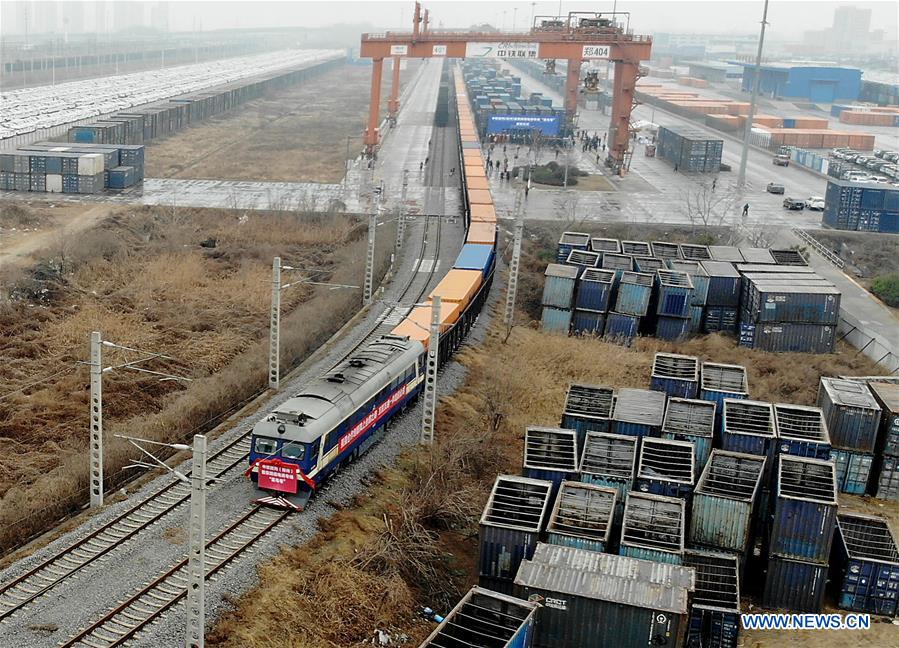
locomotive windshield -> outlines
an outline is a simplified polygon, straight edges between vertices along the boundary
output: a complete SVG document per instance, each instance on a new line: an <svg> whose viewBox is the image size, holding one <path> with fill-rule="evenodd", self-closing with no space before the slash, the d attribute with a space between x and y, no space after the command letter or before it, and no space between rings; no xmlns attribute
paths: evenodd
<svg viewBox="0 0 899 648"><path fill-rule="evenodd" d="M277 441L274 439L270 439L262 437L256 437L254 448L256 454L267 455L271 455L275 453L277 449Z"/></svg>
<svg viewBox="0 0 899 648"><path fill-rule="evenodd" d="M286 443L282 448L281 454L285 458L301 461L305 455L305 446L302 444Z"/></svg>

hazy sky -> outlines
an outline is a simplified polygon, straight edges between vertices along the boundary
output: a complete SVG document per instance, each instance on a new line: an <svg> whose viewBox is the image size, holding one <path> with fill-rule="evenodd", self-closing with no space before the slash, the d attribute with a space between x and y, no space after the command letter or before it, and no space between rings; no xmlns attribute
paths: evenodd
<svg viewBox="0 0 899 648"><path fill-rule="evenodd" d="M197 27L203 30L242 27L298 26L316 27L338 23L369 23L380 29L401 27L409 29L413 2L342 0L315 1L289 0L174 0L170 3L169 24L174 31L191 30ZM592 2L561 2L562 11L610 11L617 3L617 10L631 12L631 27L636 32L650 33L664 31L710 33L757 33L764 0L619 0L600 0ZM779 39L800 39L803 31L828 27L832 24L834 8L843 5L872 8L872 28L884 28L890 36L895 36L899 19L899 2L888 0L870 2L797 0L771 0L769 11L770 34ZM555 15L561 6L558 1L535 2L507 0L434 0L423 4L430 9L434 26L464 28L476 23L488 22L500 27L521 29L530 23L532 11L537 15ZM85 26L91 30L96 23L91 19L98 6L110 7L132 0L112 0L102 3L88 1L84 3ZM3 17L11 20L21 2L14 0L0 0L3 6ZM39 2L26 2L32 15L40 15ZM141 11L147 16L155 2L145 2Z"/></svg>
<svg viewBox="0 0 899 648"><path fill-rule="evenodd" d="M350 1L336 0L325 2L280 2L274 1L234 2L182 0L172 7L173 27L177 29L182 19L189 28L190 15L201 14L203 29L242 26L298 25L318 26L340 22L370 22L382 28L410 25L413 2ZM756 32L761 18L763 0L715 0L703 1L655 0L651 1L619 0L616 10L631 12L631 26L637 31L738 32ZM825 28L832 24L834 8L843 5L872 8L872 25L896 33L898 4L894 0L871 2L828 2L805 0L771 0L769 10L770 32L783 37L800 36L803 30ZM465 27L479 22L504 23L511 30L514 16L516 27L521 28L530 22L532 7L536 15L557 14L559 2L533 2L462 0L425 2L436 24L441 21L445 27ZM607 0L594 2L562 2L562 11L610 11L615 3Z"/></svg>

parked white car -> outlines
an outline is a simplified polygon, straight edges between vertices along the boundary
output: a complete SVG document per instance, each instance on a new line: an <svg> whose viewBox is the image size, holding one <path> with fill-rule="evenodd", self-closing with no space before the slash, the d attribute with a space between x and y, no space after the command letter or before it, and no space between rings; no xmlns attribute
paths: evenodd
<svg viewBox="0 0 899 648"><path fill-rule="evenodd" d="M823 211L825 205L825 201L823 197L812 196L806 199L805 203L807 208L811 210Z"/></svg>

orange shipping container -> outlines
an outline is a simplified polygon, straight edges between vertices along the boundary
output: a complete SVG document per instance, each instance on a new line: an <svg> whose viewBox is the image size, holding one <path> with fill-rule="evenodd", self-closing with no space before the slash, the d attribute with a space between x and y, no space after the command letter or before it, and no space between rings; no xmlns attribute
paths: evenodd
<svg viewBox="0 0 899 648"><path fill-rule="evenodd" d="M734 115L748 115L750 104L746 102L733 102L728 105L728 110L729 114Z"/></svg>
<svg viewBox="0 0 899 648"><path fill-rule="evenodd" d="M439 295L443 301L459 303L464 310L479 288L482 282L482 273L477 270L469 270L451 269L428 296L432 299L435 295Z"/></svg>
<svg viewBox="0 0 899 648"><path fill-rule="evenodd" d="M478 149L463 149L463 158L466 164L474 164L483 165L483 159L481 153Z"/></svg>
<svg viewBox="0 0 899 648"><path fill-rule="evenodd" d="M470 207L471 220L474 222L486 222L495 224L497 221L496 212L494 206L490 205L471 204Z"/></svg>
<svg viewBox="0 0 899 648"><path fill-rule="evenodd" d="M819 118L796 118L794 121L794 128L805 129L827 129L829 124L827 119Z"/></svg>
<svg viewBox="0 0 899 648"><path fill-rule="evenodd" d="M469 227L468 234L466 238L466 243L494 245L496 241L496 228L495 224L487 222L472 222Z"/></svg>
<svg viewBox="0 0 899 648"><path fill-rule="evenodd" d="M783 125L783 120L779 117L768 115L753 115L753 123L774 128L781 128ZM745 116L741 116L741 122L745 123Z"/></svg>
<svg viewBox="0 0 899 648"><path fill-rule="evenodd" d="M469 189L468 194L468 199L470 204L480 204L493 205L493 200L490 191L485 189Z"/></svg>
<svg viewBox="0 0 899 648"><path fill-rule="evenodd" d="M478 165L467 165L464 167L466 178L473 178L479 177L483 178L486 177L486 172L484 168Z"/></svg>
<svg viewBox="0 0 899 648"><path fill-rule="evenodd" d="M427 348L429 342L432 311L432 305L415 306L399 325L392 330L390 334L417 340ZM440 330L442 334L454 323L460 318L463 308L461 304L454 302L442 301L440 312L441 325Z"/></svg>
<svg viewBox="0 0 899 648"><path fill-rule="evenodd" d="M469 190L489 190L489 185L486 177L469 177L467 180Z"/></svg>
<svg viewBox="0 0 899 648"><path fill-rule="evenodd" d="M870 151L874 149L875 137L874 135L849 134L848 138L849 142L848 146L856 150L866 151Z"/></svg>

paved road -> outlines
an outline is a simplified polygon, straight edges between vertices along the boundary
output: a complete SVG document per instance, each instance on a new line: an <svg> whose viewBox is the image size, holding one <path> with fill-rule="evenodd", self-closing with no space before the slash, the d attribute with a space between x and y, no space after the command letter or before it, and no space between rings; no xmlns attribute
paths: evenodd
<svg viewBox="0 0 899 648"><path fill-rule="evenodd" d="M597 192L582 192L574 190L531 189L526 206L526 217L537 219L564 219L573 211L583 220L604 222L619 221L681 224L690 222L682 208L685 193L711 180L703 174L675 174L668 163L658 158L646 158L643 154L644 147L638 144L631 166L631 174L623 178L607 177L615 191ZM801 198L824 195L826 180L794 164L787 168L773 166L770 154L750 148L747 164L747 189L743 197L734 201L735 209L727 218L728 223L740 223L748 229L762 232L772 247L807 246L792 233L791 228L812 230L820 228L820 212L794 212L784 210L781 205L782 197L765 193L764 188L769 181L776 180L784 184L789 195ZM818 273L832 281L843 293L843 309L856 317L868 328L884 337L895 349L899 350L899 318L863 288L821 256L811 252L809 261ZM741 144L736 138L705 128L676 115L648 106L636 108L634 119L651 120L662 126L688 124L724 139L723 161L738 169ZM579 127L605 134L610 118L597 111L580 110ZM511 215L513 188L493 178L492 183L503 216ZM561 106L561 97L546 86L522 74L522 92L541 92ZM591 172L602 172L593 153L583 154L577 144L573 153L574 163ZM718 174L717 190L731 191L736 176L735 172ZM746 202L750 202L750 217L744 220L736 212Z"/></svg>

